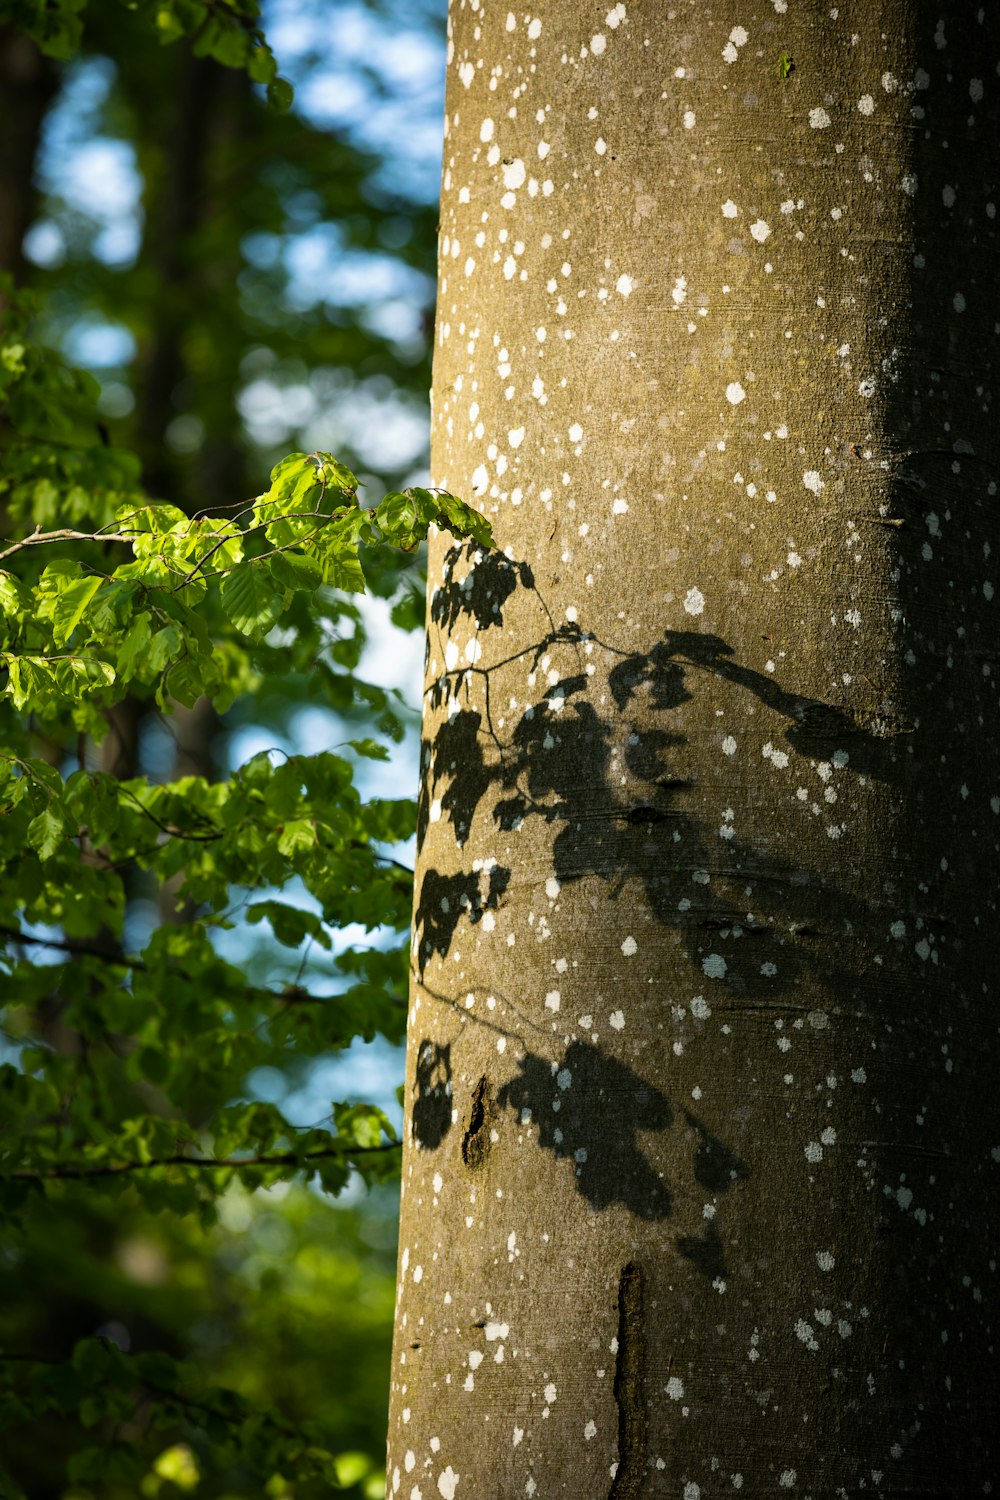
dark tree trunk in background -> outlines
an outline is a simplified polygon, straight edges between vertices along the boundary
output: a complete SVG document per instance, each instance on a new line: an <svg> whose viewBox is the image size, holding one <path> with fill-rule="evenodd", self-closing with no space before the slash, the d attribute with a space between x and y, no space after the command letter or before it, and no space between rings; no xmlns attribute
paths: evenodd
<svg viewBox="0 0 1000 1500"><path fill-rule="evenodd" d="M58 75L50 59L44 58L32 40L8 27L0 27L0 270L21 281L24 271L22 243L35 207L34 168L44 115L57 89Z"/></svg>
<svg viewBox="0 0 1000 1500"><path fill-rule="evenodd" d="M220 403L220 390L205 391L206 377L233 398L238 390L237 371L219 368L206 353L197 311L218 296L231 300L243 259L237 236L219 236L218 225L232 216L232 201L240 186L232 180L232 153L253 127L251 85L245 74L183 50L175 58L169 109L165 110L166 141L147 141L146 151L160 156L147 184L145 233L141 258L155 292L149 307L149 321L140 348L136 384L136 444L143 461L144 481L151 492L184 505L186 488L192 510L245 500L245 463L238 439L239 417L232 399ZM221 404L225 428L208 433L195 462L180 463L170 455L166 435L173 418L206 406L218 416Z"/></svg>
<svg viewBox="0 0 1000 1500"><path fill-rule="evenodd" d="M481 0L452 6L435 389L434 478L488 510L501 551L432 548L425 737L389 1487L409 1500L760 1496L981 1495L997 1484L998 1025L995 965L1000 779L997 756L997 271L998 11L901 0L855 7L810 3L547 4L533 15Z"/></svg>

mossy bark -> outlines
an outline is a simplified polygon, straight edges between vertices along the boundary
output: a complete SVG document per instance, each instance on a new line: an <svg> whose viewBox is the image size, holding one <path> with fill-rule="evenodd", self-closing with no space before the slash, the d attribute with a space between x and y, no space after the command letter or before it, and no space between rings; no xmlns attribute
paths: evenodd
<svg viewBox="0 0 1000 1500"><path fill-rule="evenodd" d="M931 8L922 0L834 6L783 0L586 7L552 0L535 13L455 0L451 14L434 413L434 481L478 501L494 521L499 551L432 547L422 800L388 1486L408 1500L741 1495L980 1495L996 1484L998 1179L996 930L1000 779L997 757L997 271L998 13L991 7Z"/></svg>

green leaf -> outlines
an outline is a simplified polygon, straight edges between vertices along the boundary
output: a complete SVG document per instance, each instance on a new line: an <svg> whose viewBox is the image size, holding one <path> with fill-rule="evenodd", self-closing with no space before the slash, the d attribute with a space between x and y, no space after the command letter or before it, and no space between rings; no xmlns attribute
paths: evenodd
<svg viewBox="0 0 1000 1500"><path fill-rule="evenodd" d="M325 584L347 592L364 593L366 589L366 580L356 547L343 537L327 532L317 541L317 550Z"/></svg>
<svg viewBox="0 0 1000 1500"><path fill-rule="evenodd" d="M322 919L315 913L274 900L253 903L247 910L247 920L254 925L266 919L270 924L276 939L285 946L299 948L307 936L312 938L328 951L332 945L330 935Z"/></svg>
<svg viewBox="0 0 1000 1500"><path fill-rule="evenodd" d="M157 632L152 638L145 656L146 663L150 671L157 674L162 673L168 663L177 657L184 648L184 636L179 626L172 624Z"/></svg>
<svg viewBox="0 0 1000 1500"><path fill-rule="evenodd" d="M99 577L88 577L61 587L55 595L51 609L54 642L58 646L65 644L80 623L101 586L103 580Z"/></svg>
<svg viewBox="0 0 1000 1500"><path fill-rule="evenodd" d="M390 752L386 746L380 742L369 738L353 739L346 742L358 754L370 759L385 761L390 760Z"/></svg>
<svg viewBox="0 0 1000 1500"><path fill-rule="evenodd" d="M136 615L119 648L117 659L117 667L119 675L126 680L138 674L146 653L151 637L151 626L149 613L141 613Z"/></svg>
<svg viewBox="0 0 1000 1500"><path fill-rule="evenodd" d="M294 819L284 824L278 839L278 850L289 859L296 854L313 849L316 845L316 833L313 821L306 819Z"/></svg>
<svg viewBox="0 0 1000 1500"><path fill-rule="evenodd" d="M290 82L284 78L279 76L268 85L267 92L268 102L273 109L283 112L290 108L294 98L294 89Z"/></svg>
<svg viewBox="0 0 1000 1500"><path fill-rule="evenodd" d="M38 854L41 860L46 861L56 853L68 832L61 810L51 801L29 824L26 833L27 842Z"/></svg>
<svg viewBox="0 0 1000 1500"><path fill-rule="evenodd" d="M252 639L261 639L274 625L281 613L282 597L270 572L258 563L243 561L222 579L221 594L223 607L236 628Z"/></svg>
<svg viewBox="0 0 1000 1500"><path fill-rule="evenodd" d="M271 573L279 587L296 591L314 592L323 582L323 572L318 560L309 554L290 551L284 551L276 554L269 559Z"/></svg>

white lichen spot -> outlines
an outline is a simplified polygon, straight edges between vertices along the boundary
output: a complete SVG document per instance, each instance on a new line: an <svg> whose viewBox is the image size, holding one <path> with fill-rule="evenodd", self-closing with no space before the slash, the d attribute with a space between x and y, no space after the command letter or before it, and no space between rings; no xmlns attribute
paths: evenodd
<svg viewBox="0 0 1000 1500"><path fill-rule="evenodd" d="M557 990L552 990L546 994L545 1001L545 1008L554 1013L559 1011L561 1003L561 992Z"/></svg>
<svg viewBox="0 0 1000 1500"><path fill-rule="evenodd" d="M635 938L630 935L625 938L621 945L621 951L623 955L627 957L634 956L637 951L637 943Z"/></svg>
<svg viewBox="0 0 1000 1500"><path fill-rule="evenodd" d="M726 395L728 402L734 406L738 405L746 398L746 392L740 381L733 381L727 385L726 391Z"/></svg>
<svg viewBox="0 0 1000 1500"><path fill-rule="evenodd" d="M621 1031L625 1028L625 1017L624 1013L621 1009L617 1009L610 1014L609 1019L609 1023L614 1030Z"/></svg>
<svg viewBox="0 0 1000 1500"><path fill-rule="evenodd" d="M590 1441L596 1435L597 1431L596 1423L591 1419L584 1425L584 1436L585 1440Z"/></svg>
<svg viewBox="0 0 1000 1500"><path fill-rule="evenodd" d="M518 157L503 166L503 179L505 187L510 190L516 190L523 186L526 179L526 170L524 162Z"/></svg>
<svg viewBox="0 0 1000 1500"><path fill-rule="evenodd" d="M952 303L954 310L958 313L964 312L966 308L966 300L964 296L961 292L956 292L952 299Z"/></svg>
<svg viewBox="0 0 1000 1500"><path fill-rule="evenodd" d="M664 1389L670 1399L676 1401L682 1399L685 1393L683 1382L678 1376L672 1376L668 1381Z"/></svg>
<svg viewBox="0 0 1000 1500"><path fill-rule="evenodd" d="M727 199L723 204L721 210L723 216L730 219L734 219L738 216L739 210L736 204L731 199Z"/></svg>
<svg viewBox="0 0 1000 1500"><path fill-rule="evenodd" d="M600 56L605 52L607 44L607 39L603 34L599 33L592 36L590 43L590 50L593 55Z"/></svg>
<svg viewBox="0 0 1000 1500"><path fill-rule="evenodd" d="M821 107L815 107L809 111L809 122L812 128L817 129L822 129L830 127L831 123L831 119L825 108Z"/></svg>
<svg viewBox="0 0 1000 1500"><path fill-rule="evenodd" d="M437 1485L438 1490L443 1500L453 1500L460 1478L449 1464L444 1471L438 1476Z"/></svg>
<svg viewBox="0 0 1000 1500"><path fill-rule="evenodd" d="M696 116L694 111L689 109L684 112L683 117L683 123L685 128L690 130L694 128L696 124Z"/></svg>
<svg viewBox="0 0 1000 1500"><path fill-rule="evenodd" d="M820 1270L827 1272L831 1271L835 1265L835 1257L829 1250L818 1251L816 1255L816 1260Z"/></svg>
<svg viewBox="0 0 1000 1500"><path fill-rule="evenodd" d="M819 1345L815 1338L813 1329L811 1325L803 1319L798 1319L795 1324L795 1331L797 1336L810 1350L815 1352L819 1349Z"/></svg>
<svg viewBox="0 0 1000 1500"><path fill-rule="evenodd" d="M573 423L568 430L568 435L571 442L577 444L583 439L584 433L582 426L578 423Z"/></svg>
<svg viewBox="0 0 1000 1500"><path fill-rule="evenodd" d="M683 602L685 611L692 616L697 616L703 613L705 605L705 600L703 595L697 587L692 587L686 594Z"/></svg>
<svg viewBox="0 0 1000 1500"><path fill-rule="evenodd" d="M762 219L757 219L750 227L750 235L759 243L764 243L771 234L771 230L768 224Z"/></svg>
<svg viewBox="0 0 1000 1500"><path fill-rule="evenodd" d="M702 962L702 969L707 977L721 979L725 977L728 967L725 959L719 954L713 953L706 956Z"/></svg>
<svg viewBox="0 0 1000 1500"><path fill-rule="evenodd" d="M490 117L483 120L480 129L480 142L487 143L492 140L494 132L494 122Z"/></svg>
<svg viewBox="0 0 1000 1500"><path fill-rule="evenodd" d="M721 748L724 754L731 757L736 754L737 746L737 741L732 735L728 735L723 739Z"/></svg>
<svg viewBox="0 0 1000 1500"><path fill-rule="evenodd" d="M635 283L631 275L624 273L618 277L616 284L616 289L621 296L626 298L632 293Z"/></svg>
<svg viewBox="0 0 1000 1500"><path fill-rule="evenodd" d="M700 1020L706 1020L710 1018L711 1014L711 1007L701 994L693 997L690 1003L690 1008L692 1016Z"/></svg>
<svg viewBox="0 0 1000 1500"><path fill-rule="evenodd" d="M803 483L806 488L818 496L822 492L825 487L824 482L818 472L814 470L808 470L803 473Z"/></svg>
<svg viewBox="0 0 1000 1500"><path fill-rule="evenodd" d="M744 27L738 25L731 30L728 40L722 52L723 59L729 64L735 63L739 55L738 49L745 46L750 36Z"/></svg>
<svg viewBox="0 0 1000 1500"><path fill-rule="evenodd" d="M873 96L869 94L863 94L859 100L857 106L858 111L867 116L872 115L875 109L875 102Z"/></svg>

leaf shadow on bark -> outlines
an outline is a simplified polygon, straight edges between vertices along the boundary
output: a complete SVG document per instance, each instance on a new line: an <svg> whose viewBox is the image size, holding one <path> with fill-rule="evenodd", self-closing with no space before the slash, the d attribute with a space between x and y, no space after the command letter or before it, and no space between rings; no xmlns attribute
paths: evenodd
<svg viewBox="0 0 1000 1500"><path fill-rule="evenodd" d="M803 968L812 966L811 939L821 928L850 930L866 914L826 877L734 836L722 843L717 826L707 825L675 712L712 684L729 683L783 717L788 750L818 761L847 754L854 773L894 781L893 741L907 726L874 716L864 721L840 706L805 697L735 660L732 648L716 635L668 630L644 652L625 651L598 639L575 621L556 625L527 564L468 546L449 553L445 584L431 599L430 621L446 633L445 668L428 689L431 709L448 708L426 741L417 833L421 845L431 821L449 823L460 859L477 819L487 815L498 835L514 833L532 820L550 827L551 876L560 889L596 876L618 896L628 885L641 887L646 909L657 923L675 930L715 1009L796 1009L788 996ZM498 997L517 1030L471 1015L460 999L430 990L425 975L432 958L446 959L463 921L473 928L502 909L513 877L510 867L489 856L456 871L425 866L415 909L414 964L429 994L461 1015L516 1039L515 1072L496 1090L495 1105L536 1129L539 1147L573 1166L577 1190L597 1212L619 1203L642 1220L665 1219L673 1212L673 1191L644 1149L638 1132L662 1133L681 1122L692 1148L692 1179L719 1195L750 1174L744 1161L687 1109L679 1109L654 1085L588 1038L574 1038L553 1058L549 1030L532 1019L524 997ZM545 622L536 641L505 659L481 666L480 634L504 623L504 611L518 592L532 594ZM539 676L556 651L579 667L544 687L534 703L495 716L490 691L497 673L519 659ZM438 1045L426 1037L419 1045L413 1128L418 1145L435 1150L451 1123L440 1110L440 1125L429 1126L437 1096L420 1071ZM678 1251L709 1279L727 1273L718 1228L710 1221L699 1235L678 1238ZM616 660L606 679L614 705L603 708L586 665L596 649ZM825 970L824 981L850 1007L850 978ZM721 962L720 936L741 936L740 961ZM685 1023L697 1030L711 1010L700 995ZM455 659L465 623L471 628L463 666ZM746 881L753 880L755 915L747 916ZM469 567L459 582L454 573L463 559Z"/></svg>
<svg viewBox="0 0 1000 1500"><path fill-rule="evenodd" d="M462 582L438 589L431 607L431 621L456 632L464 615L479 630L503 623L503 607L517 588L533 590L550 625L537 641L487 668L474 664L448 667L427 690L431 708L450 707L425 746L417 834L421 846L430 821L449 821L459 851L466 845L476 816L488 806L497 832L515 832L531 820L559 826L552 843L552 876L561 886L595 875L619 893L629 881L639 882L656 921L679 929L692 957L702 964L705 931L738 925L762 947L780 945L783 967L794 961L784 930L807 937L821 910L825 926L862 915L830 881L733 837L727 842L728 864L720 870L718 836L690 806L696 784L684 766L685 736L660 720L691 700L706 681L728 681L786 719L784 738L790 750L818 761L844 756L854 773L888 782L899 779L894 742L909 726L875 713L865 720L842 707L795 694L768 676L736 662L731 646L716 635L669 630L645 652L621 651L575 623L555 626L527 565L465 547L452 549L451 564L464 553L472 565ZM491 858L455 872L425 869L415 905L416 965L422 975L432 957L447 956L462 918L475 925L503 905L512 870ZM500 738L490 699L491 676L517 658L530 658L534 668L559 647L575 651L581 670L558 680L518 713L512 729ZM595 703L584 654L596 646L620 659L607 676L616 712L602 711ZM766 890L754 894L759 916L749 921L740 887L749 876L781 888L771 912ZM778 988L760 972L728 981L738 995L767 997ZM688 899L693 871L712 869L720 896L704 881L696 901ZM460 705L464 679L482 684L483 708ZM624 799L615 788L625 779L630 791ZM639 732L626 732L633 712Z"/></svg>

